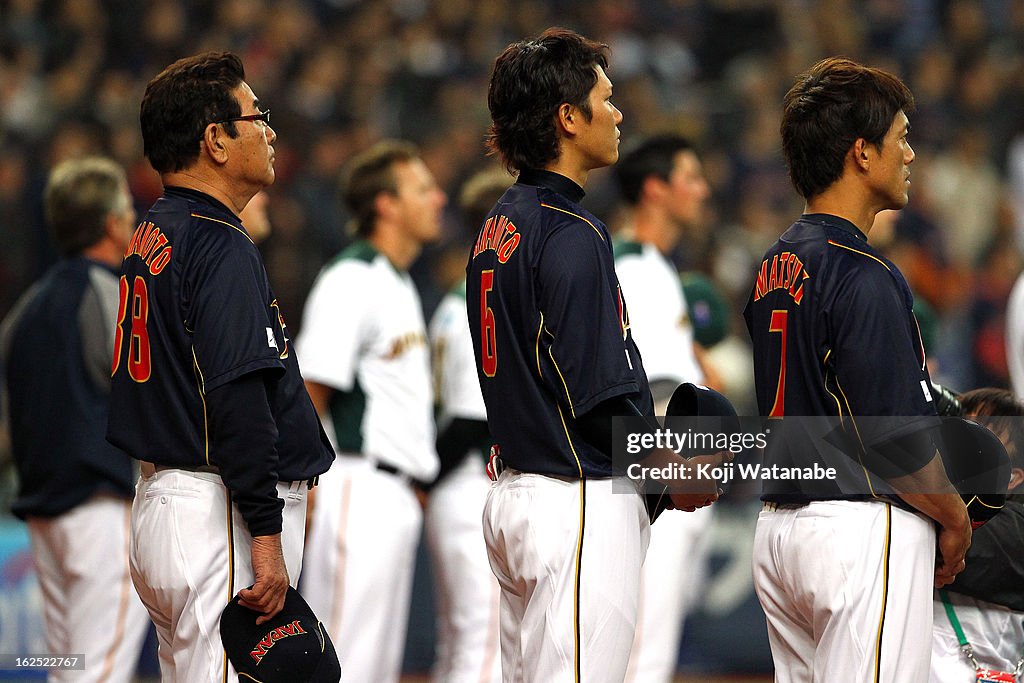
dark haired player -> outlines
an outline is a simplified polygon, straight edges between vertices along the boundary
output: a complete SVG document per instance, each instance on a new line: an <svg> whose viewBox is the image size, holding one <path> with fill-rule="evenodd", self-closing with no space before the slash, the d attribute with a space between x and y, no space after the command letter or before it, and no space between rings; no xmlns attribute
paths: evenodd
<svg viewBox="0 0 1024 683"><path fill-rule="evenodd" d="M907 140L912 94L895 76L843 59L830 57L800 76L787 94L781 128L783 149L794 185L807 202L805 212L766 253L744 314L753 345L757 399L762 416L834 416L856 427L868 446L885 447L889 435L872 442L863 416L901 416L892 424L933 424L928 419L906 419L936 414L909 287L895 266L868 245L867 237L878 211L906 206L913 152ZM833 491L803 489L805 482L766 483L754 544L754 584L767 617L777 682L836 681L911 683L927 681L930 654L931 584L946 585L962 568L971 533L966 507L945 476L940 456L929 446L898 449L904 454L874 471L849 463ZM764 452L767 466L786 458L809 458L812 450L772 448ZM914 446L916 432L895 433L905 445ZM936 535L940 555L936 569Z"/></svg>
<svg viewBox="0 0 1024 683"><path fill-rule="evenodd" d="M281 611L289 583L296 585L301 567L307 488L332 464L333 452L306 392L280 307L271 289L260 255L238 216L256 192L274 182L274 129L247 82L239 57L229 53L206 53L176 61L148 83L140 113L145 155L160 176L165 189L134 234L122 260L119 310L115 335L108 440L143 462L132 510L130 561L133 582L157 629L162 679L177 681L235 680L220 640L218 622L223 608L237 592L243 605L261 614L259 624Z"/></svg>
<svg viewBox="0 0 1024 683"><path fill-rule="evenodd" d="M502 673L505 681L622 681L635 627L640 569L649 537L649 523L642 496L625 492L632 483L617 475L611 460L611 415L653 415L652 398L615 273L610 237L605 225L580 205L589 171L614 163L618 157L618 125L623 117L612 102L612 84L607 75L607 47L564 29L549 29L535 39L512 44L497 58L487 94L492 119L489 146L519 178L483 221L467 269L467 303L478 373L491 431L507 467L489 492L484 512L484 534L492 568L501 586ZM714 481L703 481L673 497L676 506L693 509L718 498Z"/></svg>

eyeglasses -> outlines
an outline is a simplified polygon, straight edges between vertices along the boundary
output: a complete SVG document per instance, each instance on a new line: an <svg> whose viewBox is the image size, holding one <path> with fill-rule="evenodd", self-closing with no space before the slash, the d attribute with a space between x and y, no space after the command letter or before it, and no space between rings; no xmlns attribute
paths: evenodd
<svg viewBox="0 0 1024 683"><path fill-rule="evenodd" d="M216 124L220 124L237 121L247 121L254 122L261 121L266 126L270 126L270 118L271 112L269 108L256 114L234 117L229 118L214 122Z"/></svg>

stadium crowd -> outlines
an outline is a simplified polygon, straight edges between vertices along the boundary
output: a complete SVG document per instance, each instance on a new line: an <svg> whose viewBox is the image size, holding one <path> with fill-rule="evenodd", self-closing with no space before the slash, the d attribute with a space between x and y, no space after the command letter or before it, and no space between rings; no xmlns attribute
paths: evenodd
<svg viewBox="0 0 1024 683"><path fill-rule="evenodd" d="M338 173L353 154L385 136L418 142L430 168L451 196L474 171L496 163L483 155L482 141L488 121L485 92L492 59L507 43L553 24L569 25L610 44L624 144L639 134L672 130L690 136L701 150L714 196L702 228L687 238L676 253L680 268L710 274L732 304L731 327L749 290L753 261L801 208L786 178L777 140L781 97L792 76L826 54L841 54L892 70L907 80L917 97L911 136L916 151L911 206L871 238L888 242L888 251L906 273L920 302L938 378L956 387L1008 384L1002 341L1005 302L1021 264L1019 236L1024 229L1024 3L1019 0L890 0L809 2L760 0L609 0L500 3L492 0L245 0L134 3L126 0L7 0L0 4L0 261L0 316L56 256L43 226L41 192L47 172L61 159L90 152L110 155L127 168L137 207L146 208L160 192L159 180L142 155L137 109L145 82L171 60L204 49L231 49L244 58L250 81L274 114L278 180L269 192L273 235L263 246L268 269L293 328L300 329L303 302L318 269L350 239L337 190ZM444 242L428 250L414 269L428 314L461 269L460 258L444 258ZM586 205L614 225L620 201L607 173L590 185ZM450 202L446 240L461 243L461 222Z"/></svg>

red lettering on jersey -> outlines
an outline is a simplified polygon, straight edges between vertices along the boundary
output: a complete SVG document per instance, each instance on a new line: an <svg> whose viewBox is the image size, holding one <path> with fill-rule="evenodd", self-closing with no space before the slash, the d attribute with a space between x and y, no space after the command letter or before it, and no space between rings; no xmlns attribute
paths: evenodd
<svg viewBox="0 0 1024 683"><path fill-rule="evenodd" d="M158 255L152 259L152 262L149 266L149 272L153 275L157 275L162 271L169 261L171 256L172 247L168 245L160 251Z"/></svg>
<svg viewBox="0 0 1024 683"><path fill-rule="evenodd" d="M487 236L497 218L492 216L486 220L479 233L474 250L473 256L475 257L484 251L484 245Z"/></svg>
<svg viewBox="0 0 1024 683"><path fill-rule="evenodd" d="M774 255L770 269L770 274L768 284L768 290L770 291L779 288L778 275L778 271L779 255Z"/></svg>
<svg viewBox="0 0 1024 683"><path fill-rule="evenodd" d="M503 264L507 262L519 245L521 238L521 234L517 232L516 226L509 221L507 229L508 236L503 242L497 251L498 259L499 263Z"/></svg>
<svg viewBox="0 0 1024 683"><path fill-rule="evenodd" d="M774 256L770 265L768 259L763 260L762 264L757 276L754 292L753 301L758 301L769 293L776 290L785 290L798 306L804 297L804 280L811 278L796 253L784 252L780 255Z"/></svg>
<svg viewBox="0 0 1024 683"><path fill-rule="evenodd" d="M804 290L804 285L802 282L795 292L792 284L788 290L790 295L794 301L798 306L802 301ZM805 280L810 278L809 274L804 269L802 279Z"/></svg>
<svg viewBox="0 0 1024 683"><path fill-rule="evenodd" d="M139 224L134 232L132 237L124 252L124 258L126 258L135 252L147 225L151 225L150 223L144 222Z"/></svg>
<svg viewBox="0 0 1024 683"><path fill-rule="evenodd" d="M779 262L778 287L785 288L788 282L787 277L790 273L789 267L789 259L791 255L789 252L782 252Z"/></svg>
<svg viewBox="0 0 1024 683"><path fill-rule="evenodd" d="M492 231L489 236L488 244L488 248L497 251L504 234L506 228L509 223L509 219L506 216L502 215L494 225Z"/></svg>
<svg viewBox="0 0 1024 683"><path fill-rule="evenodd" d="M490 250L496 251L498 262L502 264L506 263L516 250L521 240L521 234L509 218L503 215L489 217L483 225L478 235L473 252L474 258L484 252Z"/></svg>
<svg viewBox="0 0 1024 683"><path fill-rule="evenodd" d="M153 259L167 243L168 239L157 229L154 230L155 236L154 242L151 246L147 244L146 254L142 257L146 259L147 266L151 265Z"/></svg>
<svg viewBox="0 0 1024 683"><path fill-rule="evenodd" d="M758 273L753 301L759 301L768 291L767 282L768 284L768 262L766 258L762 263L761 269Z"/></svg>

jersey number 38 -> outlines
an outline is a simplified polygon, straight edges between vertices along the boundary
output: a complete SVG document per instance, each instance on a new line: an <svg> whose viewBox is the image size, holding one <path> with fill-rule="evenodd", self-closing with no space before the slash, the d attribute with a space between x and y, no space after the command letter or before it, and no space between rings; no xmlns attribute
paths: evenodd
<svg viewBox="0 0 1024 683"><path fill-rule="evenodd" d="M140 276L135 277L131 292L126 277L122 275L119 284L119 306L115 331L113 361L111 376L116 374L121 364L122 355L127 355L126 367L129 375L135 382L142 383L148 381L151 374L151 364L150 343L147 325L149 305L146 281ZM130 325L128 326L127 345L125 345L125 322L129 315L130 303Z"/></svg>

